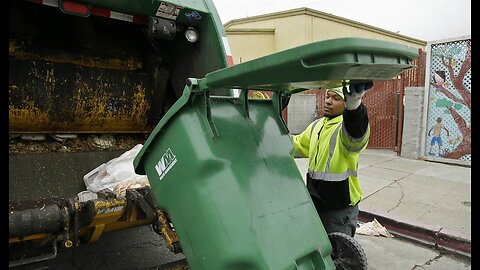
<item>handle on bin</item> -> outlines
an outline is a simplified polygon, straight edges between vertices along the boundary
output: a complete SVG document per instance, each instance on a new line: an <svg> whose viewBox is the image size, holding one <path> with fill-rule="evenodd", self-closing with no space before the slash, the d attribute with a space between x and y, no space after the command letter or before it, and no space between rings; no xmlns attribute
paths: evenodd
<svg viewBox="0 0 480 270"><path fill-rule="evenodd" d="M281 127L281 132L283 135L288 134L289 134L289 131L287 126L283 119L282 114L283 108L282 101L283 100L281 99L288 95L285 93L277 92L273 92L272 95L272 99L273 105L276 111L280 117L278 118L280 121L279 127Z"/></svg>
<svg viewBox="0 0 480 270"><path fill-rule="evenodd" d="M301 59L300 62L302 66L303 67L307 69L311 69L325 67L332 67L332 64L328 63L324 63L312 64L308 63L309 61L304 60L306 59ZM339 65L350 64L349 67L362 66L362 64L356 63L336 63Z"/></svg>
<svg viewBox="0 0 480 270"><path fill-rule="evenodd" d="M206 126L207 126L209 131L212 138L217 137L219 136L218 131L212 118L210 103L210 92L211 91L208 90L201 92L200 104L200 108L202 109L204 117L203 116Z"/></svg>
<svg viewBox="0 0 480 270"><path fill-rule="evenodd" d="M199 102L199 107L202 112L202 118L204 122L207 127L212 138L219 136L218 131L212 118L211 112L210 99L210 90L205 84L204 80L200 79L188 78L186 86L191 94L190 97L190 103Z"/></svg>
<svg viewBox="0 0 480 270"><path fill-rule="evenodd" d="M287 134L289 133L288 128L281 115L283 109L282 102L282 98L283 98L288 94L281 92L273 92L272 95L272 102L276 112L280 116L276 119L280 121L279 126L281 129L282 134ZM241 92L239 97L243 105L244 115L247 119L248 118L250 117L249 110L249 100L248 96L249 90L248 88L243 88L242 87Z"/></svg>
<svg viewBox="0 0 480 270"><path fill-rule="evenodd" d="M239 97L242 102L243 105L244 115L247 118L249 118L249 105L248 96L249 90L248 88L244 88L242 89L241 90L240 95Z"/></svg>

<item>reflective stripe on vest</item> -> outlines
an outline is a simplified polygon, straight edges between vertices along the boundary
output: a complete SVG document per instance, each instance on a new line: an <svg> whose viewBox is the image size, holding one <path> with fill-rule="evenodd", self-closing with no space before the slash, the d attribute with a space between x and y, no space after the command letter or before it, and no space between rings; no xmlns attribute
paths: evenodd
<svg viewBox="0 0 480 270"><path fill-rule="evenodd" d="M357 176L357 171L356 171L349 169L346 172L342 173L328 173L329 169L331 160L333 156L336 145L337 137L341 125L343 124L339 124L332 135L330 139L329 146L329 156L327 161L326 168L325 167L326 172L316 172L312 171L309 167L308 171L309 175L313 180L334 181L342 181L346 179L350 176Z"/></svg>
<svg viewBox="0 0 480 270"><path fill-rule="evenodd" d="M326 166L325 171L329 172L330 163L333 156L336 145L336 139L339 131L339 127L343 124L339 124L332 135L331 139L330 137L329 147L329 151L330 149L329 155Z"/></svg>
<svg viewBox="0 0 480 270"><path fill-rule="evenodd" d="M346 172L342 173L336 173L318 172L314 172L309 169L308 172L311 179L316 180L331 181L333 182L337 181L337 182L346 180L349 176L357 176L357 171L356 171L349 169Z"/></svg>
<svg viewBox="0 0 480 270"><path fill-rule="evenodd" d="M313 135L313 131L316 126L320 121L321 120L323 120L323 118L320 118L316 120L315 121L312 126L310 136L310 140L312 136Z"/></svg>
<svg viewBox="0 0 480 270"><path fill-rule="evenodd" d="M345 126L345 125L342 124L343 135L344 133L349 139L351 141L355 143L359 142L364 140L365 137L369 132L370 125L368 123L367 128L367 130L361 138L355 138L350 135L347 130ZM362 144L357 146L358 147L354 147L347 145L345 145L345 147L348 151L353 152L357 152L363 149L368 142L368 140Z"/></svg>

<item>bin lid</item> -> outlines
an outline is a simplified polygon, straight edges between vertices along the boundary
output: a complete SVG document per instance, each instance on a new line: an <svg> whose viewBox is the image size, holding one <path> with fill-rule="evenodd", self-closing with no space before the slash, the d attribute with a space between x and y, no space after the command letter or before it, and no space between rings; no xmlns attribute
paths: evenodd
<svg viewBox="0 0 480 270"><path fill-rule="evenodd" d="M261 89L273 91L296 92L309 89L334 87L343 80L390 80L405 70L414 66L410 62L418 57L418 49L410 46L381 40L362 38L339 38L316 42L293 48L209 73L205 77L205 84L207 88L240 88Z"/></svg>
<svg viewBox="0 0 480 270"><path fill-rule="evenodd" d="M204 78L198 80L198 88L194 91L223 88L232 88L265 90L288 93L292 94L310 89L334 87L341 85L342 80L361 81L390 80L405 70L413 67L411 61L418 57L418 49L406 45L380 40L361 38L340 38L315 42L276 53L239 64L208 73ZM160 131L172 117L176 113L188 102L192 89L186 86L183 94L164 116L150 135L134 160L135 173L140 174L145 174L143 163L143 157L151 143Z"/></svg>

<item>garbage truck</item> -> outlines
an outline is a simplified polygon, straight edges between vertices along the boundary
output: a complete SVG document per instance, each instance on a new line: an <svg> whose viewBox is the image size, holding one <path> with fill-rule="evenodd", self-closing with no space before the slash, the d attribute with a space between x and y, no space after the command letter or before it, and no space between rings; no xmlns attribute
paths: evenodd
<svg viewBox="0 0 480 270"><path fill-rule="evenodd" d="M125 191L122 197L106 192L88 192L85 181L101 171L95 169L142 143L168 110L181 95L188 77L202 77L209 72L232 65L232 58L224 30L212 1L113 1L9 0L9 252L10 267L56 257L57 248L74 248L81 243L90 243L99 239L104 232L153 223L157 215L148 201L148 185ZM218 91L219 95L229 95L228 91Z"/></svg>
<svg viewBox="0 0 480 270"><path fill-rule="evenodd" d="M111 1L18 0L9 2L9 266L13 267L55 258L59 248L70 249L97 241L104 233L139 226L151 225L165 240L167 247L174 253L184 252L190 269L336 269L340 250L350 247L361 265L365 263L364 255L353 240L341 235L334 237L325 232L294 162L291 141L281 114L292 95L305 90L390 79L412 67L411 61L417 57L417 49L390 42L359 38L345 38L321 41L280 52L234 66L224 30L212 1ZM249 93L254 90L272 91L272 98L251 100Z"/></svg>

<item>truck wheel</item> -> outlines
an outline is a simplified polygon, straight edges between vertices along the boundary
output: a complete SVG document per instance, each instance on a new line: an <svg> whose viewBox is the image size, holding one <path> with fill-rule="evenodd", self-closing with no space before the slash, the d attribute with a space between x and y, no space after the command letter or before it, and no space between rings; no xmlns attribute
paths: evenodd
<svg viewBox="0 0 480 270"><path fill-rule="evenodd" d="M352 237L346 234L338 232L328 233L328 236L332 246L332 252L331 256L337 270L367 270L367 258L365 253L363 249L357 241Z"/></svg>

